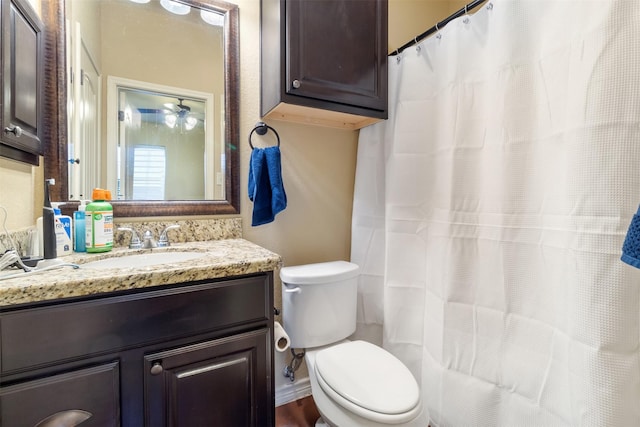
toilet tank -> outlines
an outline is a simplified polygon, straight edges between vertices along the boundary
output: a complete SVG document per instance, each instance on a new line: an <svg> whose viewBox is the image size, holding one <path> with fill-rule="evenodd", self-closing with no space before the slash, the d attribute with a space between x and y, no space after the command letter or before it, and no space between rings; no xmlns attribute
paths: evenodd
<svg viewBox="0 0 640 427"><path fill-rule="evenodd" d="M282 282L283 326L290 338L291 348L309 348L327 345L341 340L352 334L356 327L357 285L359 268L356 264L344 261L334 261L321 263L284 267L280 270L280 277Z"/></svg>

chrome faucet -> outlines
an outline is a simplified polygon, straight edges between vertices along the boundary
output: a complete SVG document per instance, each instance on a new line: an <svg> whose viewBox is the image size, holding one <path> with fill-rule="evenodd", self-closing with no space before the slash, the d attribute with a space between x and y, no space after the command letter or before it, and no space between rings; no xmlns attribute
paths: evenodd
<svg viewBox="0 0 640 427"><path fill-rule="evenodd" d="M168 239L167 232L172 229L176 229L180 227L180 225L176 224L167 227L163 230L160 236L159 240L157 244L158 247L166 247L170 246L170 243Z"/></svg>
<svg viewBox="0 0 640 427"><path fill-rule="evenodd" d="M148 230L144 232L142 240L134 229L127 227L122 227L118 228L118 231L127 231L131 232L131 240L129 246L130 249L147 249L161 247L167 247L171 245L167 234L167 231L181 227L177 223L166 227L161 233L158 242L154 239L152 231Z"/></svg>

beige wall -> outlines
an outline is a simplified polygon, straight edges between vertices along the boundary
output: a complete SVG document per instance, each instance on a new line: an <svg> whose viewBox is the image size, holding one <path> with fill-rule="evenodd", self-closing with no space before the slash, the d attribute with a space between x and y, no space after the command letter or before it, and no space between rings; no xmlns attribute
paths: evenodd
<svg viewBox="0 0 640 427"><path fill-rule="evenodd" d="M35 223L35 218L40 215L35 215L36 209L41 209L42 203L42 190L35 194L35 188L44 186L43 168L29 165L0 157L0 206L2 206L7 210L6 227L11 231L27 227ZM2 225L4 218L4 212L0 211L0 225ZM0 234L5 231L0 227Z"/></svg>
<svg viewBox="0 0 640 427"><path fill-rule="evenodd" d="M450 15L465 7L472 0L389 0L389 29L388 52L392 52L397 48L410 41Z"/></svg>
<svg viewBox="0 0 640 427"><path fill-rule="evenodd" d="M449 0L389 0L389 29L388 52L392 52L397 48L403 45L425 31L450 14L449 9Z"/></svg>

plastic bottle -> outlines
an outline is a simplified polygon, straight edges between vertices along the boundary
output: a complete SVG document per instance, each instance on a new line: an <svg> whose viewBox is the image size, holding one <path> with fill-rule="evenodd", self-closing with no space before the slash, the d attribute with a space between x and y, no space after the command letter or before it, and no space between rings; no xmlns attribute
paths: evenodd
<svg viewBox="0 0 640 427"><path fill-rule="evenodd" d="M91 201L85 200L80 200L80 203L78 207L78 210L73 213L74 237L74 252L86 252L86 218L85 220L86 203Z"/></svg>
<svg viewBox="0 0 640 427"><path fill-rule="evenodd" d="M56 247L57 257L68 255L72 253L73 243L72 221L70 216L62 215L59 206L63 205L63 202L53 202L51 203L54 213Z"/></svg>
<svg viewBox="0 0 640 427"><path fill-rule="evenodd" d="M49 185L55 185L55 179L46 179L44 189L44 197L42 223L42 238L41 240L43 249L42 253L45 260L53 259L57 258L55 227L55 215L50 200Z"/></svg>
<svg viewBox="0 0 640 427"><path fill-rule="evenodd" d="M85 244L87 252L92 253L110 251L113 247L113 210L112 205L106 201L111 199L111 191L97 188L93 190L92 197L93 201L86 206L85 215L86 239Z"/></svg>

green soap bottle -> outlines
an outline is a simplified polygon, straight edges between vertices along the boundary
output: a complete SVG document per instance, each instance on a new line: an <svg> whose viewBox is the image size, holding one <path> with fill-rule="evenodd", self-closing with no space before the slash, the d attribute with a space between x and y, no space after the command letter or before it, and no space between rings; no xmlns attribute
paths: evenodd
<svg viewBox="0 0 640 427"><path fill-rule="evenodd" d="M86 236L85 243L87 252L92 253L107 252L113 249L113 210L112 205L106 201L111 199L111 191L97 188L93 190L92 197L93 201L86 206L85 213L85 228Z"/></svg>

